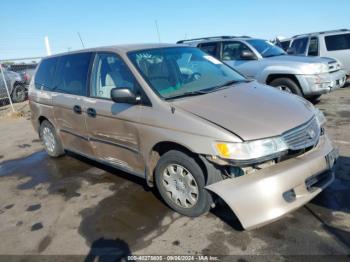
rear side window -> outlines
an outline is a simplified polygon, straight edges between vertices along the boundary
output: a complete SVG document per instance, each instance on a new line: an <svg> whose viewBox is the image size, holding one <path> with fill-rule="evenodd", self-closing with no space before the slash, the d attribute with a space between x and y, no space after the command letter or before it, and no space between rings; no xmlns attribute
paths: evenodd
<svg viewBox="0 0 350 262"><path fill-rule="evenodd" d="M335 35L325 36L325 39L326 47L328 51L332 51L341 50L350 49L350 33L346 33L348 34L343 34Z"/></svg>
<svg viewBox="0 0 350 262"><path fill-rule="evenodd" d="M199 45L200 49L201 49L208 54L212 56L217 57L217 48L218 44L215 42L213 43L207 43L201 44Z"/></svg>
<svg viewBox="0 0 350 262"><path fill-rule="evenodd" d="M77 53L79 54L67 55L63 56L60 58L56 72L56 77L54 89L56 92L60 92L69 94L87 96L87 85L88 73L91 57L91 53Z"/></svg>
<svg viewBox="0 0 350 262"><path fill-rule="evenodd" d="M291 47L295 48L295 54L300 55L302 55L306 53L306 50L308 42L309 37L307 37L303 38L295 39L292 43Z"/></svg>
<svg viewBox="0 0 350 262"><path fill-rule="evenodd" d="M310 40L308 51L308 56L317 56L319 55L318 48L319 44L318 46L318 38L316 37L312 37Z"/></svg>
<svg viewBox="0 0 350 262"><path fill-rule="evenodd" d="M53 87L53 83L55 71L57 64L59 58L55 57L51 58L45 59L41 62L39 67L35 76L35 88L38 89L51 90Z"/></svg>

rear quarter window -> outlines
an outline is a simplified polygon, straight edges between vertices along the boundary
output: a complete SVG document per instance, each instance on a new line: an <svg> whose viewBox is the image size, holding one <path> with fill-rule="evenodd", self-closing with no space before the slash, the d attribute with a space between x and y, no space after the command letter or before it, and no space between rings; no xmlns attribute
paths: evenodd
<svg viewBox="0 0 350 262"><path fill-rule="evenodd" d="M92 54L90 53L76 53L78 54L67 55L60 57L56 72L56 77L54 87L55 91L69 94L87 96L87 83L89 67Z"/></svg>
<svg viewBox="0 0 350 262"><path fill-rule="evenodd" d="M325 36L325 41L326 47L328 51L333 51L350 49L350 33L346 33L348 34L341 34L335 35Z"/></svg>
<svg viewBox="0 0 350 262"><path fill-rule="evenodd" d="M52 58L44 59L40 64L35 76L35 88L38 89L51 90L53 87L53 83L55 71L57 65L58 59L59 58L56 57Z"/></svg>

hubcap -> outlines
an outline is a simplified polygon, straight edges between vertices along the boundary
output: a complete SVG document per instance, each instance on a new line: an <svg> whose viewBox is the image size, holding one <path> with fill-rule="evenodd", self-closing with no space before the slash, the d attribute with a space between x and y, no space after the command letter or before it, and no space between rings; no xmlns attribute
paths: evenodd
<svg viewBox="0 0 350 262"><path fill-rule="evenodd" d="M285 86L281 85L283 86L278 86L277 88L288 93L293 93L291 89L289 87Z"/></svg>
<svg viewBox="0 0 350 262"><path fill-rule="evenodd" d="M44 142L44 144L46 148L49 152L53 152L55 147L55 139L53 134L50 128L46 127L43 128L42 138Z"/></svg>
<svg viewBox="0 0 350 262"><path fill-rule="evenodd" d="M181 207L186 208L191 208L197 203L198 199L198 187L196 181L192 175L187 169L180 165L176 164L171 164L166 167L163 173L162 178L163 185L170 199L176 204Z"/></svg>

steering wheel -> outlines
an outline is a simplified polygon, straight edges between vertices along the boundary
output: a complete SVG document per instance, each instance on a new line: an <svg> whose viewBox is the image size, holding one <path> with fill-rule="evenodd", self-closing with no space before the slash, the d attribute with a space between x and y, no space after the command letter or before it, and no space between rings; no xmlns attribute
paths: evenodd
<svg viewBox="0 0 350 262"><path fill-rule="evenodd" d="M200 73L197 72L193 73L190 77L190 81L199 80L197 79L201 78L202 75Z"/></svg>

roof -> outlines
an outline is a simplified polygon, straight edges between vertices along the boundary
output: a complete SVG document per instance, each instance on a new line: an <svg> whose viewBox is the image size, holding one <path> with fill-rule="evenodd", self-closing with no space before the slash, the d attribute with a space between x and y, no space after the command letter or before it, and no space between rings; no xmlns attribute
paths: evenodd
<svg viewBox="0 0 350 262"><path fill-rule="evenodd" d="M177 44L188 43L188 44L191 43L208 42L211 41L226 40L239 39L244 39L251 38L248 36L212 36L208 37L196 38L190 39L186 39L177 41Z"/></svg>
<svg viewBox="0 0 350 262"><path fill-rule="evenodd" d="M179 47L179 45L173 44L161 44L157 43L153 44L149 43L151 44L130 44L116 45L99 47L91 48L84 49L67 52L56 54L50 56L48 57L53 57L71 54L81 53L88 52L102 52L115 51L119 53L126 53L132 51L161 48L172 47Z"/></svg>
<svg viewBox="0 0 350 262"><path fill-rule="evenodd" d="M344 32L350 32L350 29L339 29L335 30L332 30L316 32L301 34L293 36L292 38L296 38L299 37L315 35L326 34L332 34Z"/></svg>

